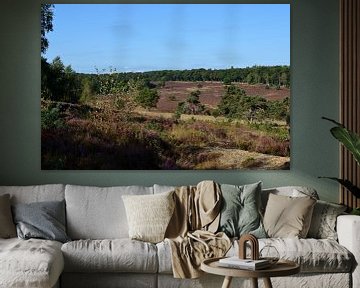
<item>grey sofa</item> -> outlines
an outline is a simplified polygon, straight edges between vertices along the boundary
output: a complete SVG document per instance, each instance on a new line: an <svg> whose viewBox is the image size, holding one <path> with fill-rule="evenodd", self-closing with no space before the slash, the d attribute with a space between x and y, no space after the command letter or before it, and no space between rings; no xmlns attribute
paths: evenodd
<svg viewBox="0 0 360 288"><path fill-rule="evenodd" d="M121 196L129 194L137 195L158 193L170 190L174 187L155 185L151 187L136 186L108 187L104 188L87 186L65 185L16 186L0 186L0 194L10 194L12 203L24 203L59 200L65 199L66 207L67 232L72 241L64 244L54 241L36 239L22 240L16 238L8 239L0 239L0 288L21 287L88 287L127 287L221 287L222 277L207 274L198 279L173 279L172 274L170 246L165 242L154 244L128 239L128 228L125 211ZM274 287L355 287L360 287L360 271L356 263L360 260L360 217L342 214L337 220L338 241L326 239L260 239L260 247L269 244L275 246L282 257L296 261L301 264L301 273L290 277L281 277L272 279ZM286 187L272 190L279 194L288 195L292 193L292 188ZM241 284L246 286L251 283L244 279L234 279L233 287ZM237 242L233 246L227 255L237 255ZM263 191L265 197L269 189Z"/></svg>

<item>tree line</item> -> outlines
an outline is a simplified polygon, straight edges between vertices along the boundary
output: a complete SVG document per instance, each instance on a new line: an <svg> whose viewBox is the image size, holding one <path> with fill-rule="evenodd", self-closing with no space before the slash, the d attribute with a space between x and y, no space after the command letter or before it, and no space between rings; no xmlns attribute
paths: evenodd
<svg viewBox="0 0 360 288"><path fill-rule="evenodd" d="M266 84L270 86L283 86L290 87L290 66L252 66L254 67L238 68L232 67L228 69L204 69L204 68L185 70L170 70L152 71L140 73L121 73L120 77L128 78L133 76L138 77L142 74L143 77L155 81L221 81L228 85L232 82L239 82L253 84Z"/></svg>
<svg viewBox="0 0 360 288"><path fill-rule="evenodd" d="M193 82L206 81L221 81L226 85L236 82L255 84L265 84L271 87L275 86L279 89L282 87L290 87L290 70L289 66L257 66L244 68L216 69L169 70L139 72L118 72L110 67L108 71L102 71L96 70L96 73L92 74L77 73L69 66L65 66L58 56L49 64L43 56L41 61L42 83L42 97L46 99L75 103L87 97L88 94L103 95L107 95L117 93L128 86L129 81L136 81L140 94L146 94L147 96L152 95L156 98L155 88L163 87L167 81L189 81Z"/></svg>
<svg viewBox="0 0 360 288"><path fill-rule="evenodd" d="M169 81L189 81L193 82L202 81L220 81L228 85L233 82L237 82L253 84L265 84L270 86L268 87L285 87L290 88L290 66L282 66L279 65L275 66L257 66L242 68L236 68L232 67L228 69L206 69L202 68L185 70L164 70L140 72L116 72L118 81L128 81L131 79L141 78L150 81L164 82ZM92 78L97 76L99 73L95 74L82 74L83 76ZM106 74L106 71L104 70L102 74Z"/></svg>

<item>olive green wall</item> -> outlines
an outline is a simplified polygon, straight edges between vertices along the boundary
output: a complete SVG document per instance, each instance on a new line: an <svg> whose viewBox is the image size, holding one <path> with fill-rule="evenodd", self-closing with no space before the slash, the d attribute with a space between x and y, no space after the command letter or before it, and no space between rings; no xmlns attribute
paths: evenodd
<svg viewBox="0 0 360 288"><path fill-rule="evenodd" d="M175 185L192 184L204 179L213 179L222 183L242 184L262 180L265 187L284 185L307 185L315 187L324 200L338 201L338 185L328 180L316 179L320 175L338 176L338 145L331 137L329 131L330 125L321 119L321 115L338 119L338 62L339 58L338 35L338 0L301 0L291 1L291 67L292 71L291 152L291 171L41 171L40 160L40 6L40 0L2 0L0 6L0 66L1 70L0 79L0 185L21 185L47 183L65 183L106 186L113 185L128 185L135 184L150 185L154 183ZM227 1L234 3L272 3L276 1ZM70 1L56 1L56 3L69 3L76 1ZM94 1L78 1L76 3L90 3ZM277 0L276 3L289 3ZM109 3L121 1L106 1Z"/></svg>

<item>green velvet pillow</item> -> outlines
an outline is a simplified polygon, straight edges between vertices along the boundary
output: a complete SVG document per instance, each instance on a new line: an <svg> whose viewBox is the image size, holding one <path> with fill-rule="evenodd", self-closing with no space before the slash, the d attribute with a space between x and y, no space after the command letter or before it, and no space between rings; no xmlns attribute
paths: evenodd
<svg viewBox="0 0 360 288"><path fill-rule="evenodd" d="M222 206L220 217L219 231L225 232L230 237L239 237L244 234L252 234L258 238L266 238L266 234L262 224L260 212L261 181L256 183L247 185L239 186L224 184L221 185L222 197L223 197Z"/></svg>

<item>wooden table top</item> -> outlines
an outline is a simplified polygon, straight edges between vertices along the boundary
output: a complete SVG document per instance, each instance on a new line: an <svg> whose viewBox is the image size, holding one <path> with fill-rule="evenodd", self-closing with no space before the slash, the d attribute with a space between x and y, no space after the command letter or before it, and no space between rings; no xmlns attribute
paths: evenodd
<svg viewBox="0 0 360 288"><path fill-rule="evenodd" d="M204 260L201 265L201 270L211 274L234 277L255 278L270 277L274 277L287 276L299 273L300 271L300 266L294 262L286 260L279 260L275 265L274 263L271 267L259 270L249 270L234 268L225 267L219 266L218 260L224 257L214 258Z"/></svg>

